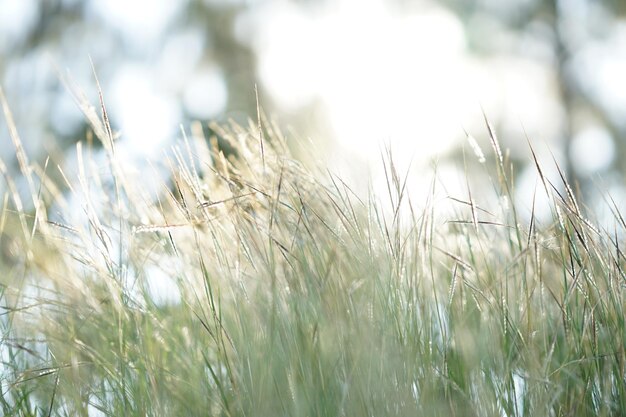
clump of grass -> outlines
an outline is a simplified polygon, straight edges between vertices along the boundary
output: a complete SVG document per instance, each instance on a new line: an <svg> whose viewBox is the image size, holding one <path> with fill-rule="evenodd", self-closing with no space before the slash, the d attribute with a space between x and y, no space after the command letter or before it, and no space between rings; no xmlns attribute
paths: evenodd
<svg viewBox="0 0 626 417"><path fill-rule="evenodd" d="M494 153L493 196L505 203L487 209L468 191L468 198L455 197L459 213L450 219L438 216L435 190L424 197L419 212L406 190L406 176L396 170L391 157L384 158L388 195L359 198L340 178L307 169L290 156L281 132L266 120L245 128L235 125L211 127L232 152L225 156L215 137L186 136L164 163L171 169L171 181L161 183L151 174L136 175L118 159L108 119L100 120L85 102L81 103L108 158L98 167L91 146L77 145L77 172L30 163L22 149L6 103L4 107L32 204L26 205L8 172L0 225L2 249L2 353L0 411L5 415L69 415L386 416L618 415L626 409L625 381L624 256L618 238L626 226L619 211L615 211L617 231L601 231L585 218L568 187L554 186L536 163L545 189L553 200L553 223L544 226L519 220L512 196L511 167L490 128ZM169 281L169 297L159 301L153 288L159 280ZM157 193L147 192L146 182L157 182Z"/></svg>

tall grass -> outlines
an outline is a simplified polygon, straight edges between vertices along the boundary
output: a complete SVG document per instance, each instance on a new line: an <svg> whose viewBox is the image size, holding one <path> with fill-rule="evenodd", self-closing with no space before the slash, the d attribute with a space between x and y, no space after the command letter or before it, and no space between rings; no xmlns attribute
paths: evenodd
<svg viewBox="0 0 626 417"><path fill-rule="evenodd" d="M544 416L624 415L626 408L625 262L619 239L626 226L619 211L615 211L616 230L601 231L586 220L569 187L551 183L537 162L543 188L552 198L553 222L540 226L536 220L521 221L513 204L512 168L490 129L494 166L482 175L493 178L491 196L501 203L485 209L479 197L454 196L458 211L448 218L438 213L436 181L430 194L417 197L406 193L407 174L398 172L390 155L383 157L388 193L360 198L338 177L308 169L291 157L280 131L266 120L250 126L213 126L216 138L185 137L162 165L170 168L171 181L163 181L151 171L138 173L121 163L106 116L102 122L91 107L81 103L108 157L98 160L91 145L78 144L75 173L49 164L41 167L27 160L5 102L4 108L26 186L20 188L1 163L6 187L0 219L2 294L2 348L0 414L30 416L119 415L314 416ZM155 284L169 279L168 297L155 296Z"/></svg>

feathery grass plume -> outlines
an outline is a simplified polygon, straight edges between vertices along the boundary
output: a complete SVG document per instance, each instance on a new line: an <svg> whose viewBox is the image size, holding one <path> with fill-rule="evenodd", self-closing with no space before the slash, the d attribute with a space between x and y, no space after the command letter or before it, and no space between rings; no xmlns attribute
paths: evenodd
<svg viewBox="0 0 626 417"><path fill-rule="evenodd" d="M469 134L466 134L466 137L469 143L479 162L482 164L486 162L486 159L482 150L473 136Z"/></svg>
<svg viewBox="0 0 626 417"><path fill-rule="evenodd" d="M77 145L78 172L58 168L65 183L46 178L47 170L19 155L23 170L33 177L36 216L45 227L34 227L34 216L22 204L13 181L0 163L7 187L0 215L2 325L0 414L9 415L76 415L365 416L619 415L626 407L625 259L620 238L626 225L616 206L615 230L603 231L584 218L571 194L564 199L536 165L555 208L553 224L539 225L533 212L529 225L517 220L507 166L492 128L488 129L496 153L494 197L507 197L511 206L490 207L490 197L468 182L468 200L450 195L459 207L453 218L439 216L435 180L430 195L408 195L409 174L398 173L390 150L383 158L389 195L359 198L345 182L323 170L312 172L290 156L281 132L259 114L247 129L235 124L210 126L232 151L225 155L216 137L205 139L198 123L163 162L171 169L170 182L161 183L158 194L146 193L147 174L139 177L107 146L107 171L95 165L91 146ZM98 138L112 141L114 133L83 103ZM426 209L415 213L413 199L424 198Z"/></svg>

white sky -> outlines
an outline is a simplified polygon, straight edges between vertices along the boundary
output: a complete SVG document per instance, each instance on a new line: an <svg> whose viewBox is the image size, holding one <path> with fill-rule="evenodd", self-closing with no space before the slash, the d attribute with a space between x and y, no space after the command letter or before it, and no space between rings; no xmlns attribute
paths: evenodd
<svg viewBox="0 0 626 417"><path fill-rule="evenodd" d="M426 160L460 142L464 129L482 125L481 105L492 118L509 117L517 129L523 124L530 133L541 132L543 137L553 137L559 130L559 105L555 98L555 81L550 71L537 60L515 56L484 62L472 57L469 53L463 26L456 16L442 8L431 5L413 13L394 13L382 0L343 0L330 7L311 13L285 3L273 3L255 15L259 31L252 41L259 52L261 79L274 98L285 108L294 109L315 98L321 101L327 110L336 138L346 149L367 159L377 159L381 143L389 143L400 153Z"/></svg>

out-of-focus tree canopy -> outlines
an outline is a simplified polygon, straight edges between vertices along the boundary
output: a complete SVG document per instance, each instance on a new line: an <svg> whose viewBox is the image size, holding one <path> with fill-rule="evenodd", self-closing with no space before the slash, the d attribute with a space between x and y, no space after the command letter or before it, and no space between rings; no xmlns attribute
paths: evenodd
<svg viewBox="0 0 626 417"><path fill-rule="evenodd" d="M562 108L562 125L559 133L564 155L563 160L571 182L587 188L590 175L594 173L594 168L602 166L602 157L593 158L594 148L609 148L614 151L611 158L615 171L626 172L625 157L626 124L623 117L626 113L626 91L621 85L622 74L626 73L626 3L614 0L597 1L579 0L556 0L540 1L530 0L506 2L491 0L475 0L467 1L449 0L445 3L461 16L466 27L471 50L477 54L488 56L525 53L543 63L550 69L558 85L557 96Z"/></svg>
<svg viewBox="0 0 626 417"><path fill-rule="evenodd" d="M481 136L481 105L516 158L527 162L526 134L534 141L547 143L574 183L587 195L591 178L600 173L616 199L626 198L623 180L626 128L626 89L621 86L626 69L626 6L623 1L553 0L334 1L242 0L85 0L0 0L0 83L6 93L28 153L41 157L85 137L86 123L55 70L55 65L85 90L92 103L98 103L90 58L101 82L115 129L121 130L121 145L130 155L151 156L177 135L178 125L194 120L243 120L256 114L255 84L259 89L263 107L298 127L302 134L335 135L344 149L362 157L381 148L370 141L399 141L400 154L408 154L411 143L425 158L441 152L453 155L465 131ZM519 173L520 192L533 189L535 179L530 168ZM1 146L0 156L10 164L13 159L11 146ZM1 128L0 141L9 144L7 129Z"/></svg>
<svg viewBox="0 0 626 417"><path fill-rule="evenodd" d="M105 96L114 96L112 102L130 102L124 109L111 108L114 122L118 124L126 117L155 118L162 114L172 126L162 135L170 135L183 120L233 117L240 119L254 108L255 56L251 48L235 36L235 22L246 2L160 1L127 2L121 1L1 0L0 5L0 57L0 77L27 142L35 152L43 150L40 142L33 138L46 131L70 143L84 136L85 122L71 101L71 96L54 70L57 66L94 98L94 82L90 67L90 58L102 82ZM142 116L140 106L157 113Z"/></svg>

